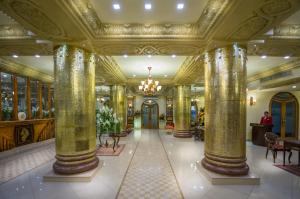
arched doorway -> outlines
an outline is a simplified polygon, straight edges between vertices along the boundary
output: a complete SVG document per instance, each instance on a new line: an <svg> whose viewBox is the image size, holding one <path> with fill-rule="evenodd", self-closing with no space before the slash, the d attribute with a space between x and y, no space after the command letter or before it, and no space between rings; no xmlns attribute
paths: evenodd
<svg viewBox="0 0 300 199"><path fill-rule="evenodd" d="M298 121L299 107L298 102L295 96L288 92L280 92L273 96L270 102L270 110L273 120L273 126L274 124L272 131L280 137L283 138L288 137L297 138L298 136Z"/></svg>
<svg viewBox="0 0 300 199"><path fill-rule="evenodd" d="M158 105L155 101L151 100L146 100L142 105L141 109L142 117L141 115L141 120L142 128L153 129L158 129L159 127L159 109Z"/></svg>

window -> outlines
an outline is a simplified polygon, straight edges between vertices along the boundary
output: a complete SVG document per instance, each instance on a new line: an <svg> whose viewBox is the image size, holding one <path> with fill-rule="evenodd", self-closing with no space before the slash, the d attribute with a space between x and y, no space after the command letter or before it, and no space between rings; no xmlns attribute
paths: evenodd
<svg viewBox="0 0 300 199"><path fill-rule="evenodd" d="M14 95L13 88L13 84L12 75L11 75L7 73L1 72L1 90L2 108L2 120L6 120L4 121L10 120L12 119L13 107L13 93Z"/></svg>
<svg viewBox="0 0 300 199"><path fill-rule="evenodd" d="M26 79L27 78L18 76L17 79L17 87L18 103L18 112L25 112L25 114L27 110L26 99Z"/></svg>
<svg viewBox="0 0 300 199"><path fill-rule="evenodd" d="M38 81L36 80L30 80L30 84L31 90L30 88L31 94L31 98L30 96L31 104L31 115L32 119L37 119L39 116L39 106L38 89Z"/></svg>
<svg viewBox="0 0 300 199"><path fill-rule="evenodd" d="M49 89L47 85L45 84L43 84L42 87L42 104L43 118L48 118L49 116L48 98L48 89Z"/></svg>

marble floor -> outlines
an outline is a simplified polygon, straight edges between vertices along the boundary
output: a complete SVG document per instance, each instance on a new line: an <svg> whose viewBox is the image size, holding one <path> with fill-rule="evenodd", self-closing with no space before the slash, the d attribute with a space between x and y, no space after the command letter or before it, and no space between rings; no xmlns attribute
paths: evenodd
<svg viewBox="0 0 300 199"><path fill-rule="evenodd" d="M273 164L271 155L265 160L265 148L257 146L247 143L247 153L248 163L252 172L256 173L261 179L261 185L237 185L233 186L217 185L211 185L202 173L197 170L196 166L196 162L202 159L204 146L203 142L196 142L191 139L185 139L175 138L171 135L167 135L164 130L136 130L126 138L122 138L121 143L127 144L120 156L114 157L100 157L104 162L104 166L97 173L91 182L79 183L49 182L44 182L42 178L51 168L54 160L51 160L11 180L0 185L0 199L14 199L12 198L25 199L90 199L137 198L168 198L168 195L147 195L134 197L126 195L129 190L125 191L122 190L131 189L131 193L140 189L146 184L135 183L134 186L127 185L138 176L137 180L141 180L144 176L148 183L154 185L165 178L172 181L175 197L179 197L194 199L206 198L209 199L217 199L221 198L240 199L246 198L250 199L259 198L264 199L268 198L277 199L296 199L300 198L300 178L276 167ZM282 163L282 154L278 153L277 163ZM297 163L297 155L293 155L292 161ZM164 175L162 177L157 177L158 172ZM153 194L151 190L148 194ZM27 157L31 157L27 153Z"/></svg>

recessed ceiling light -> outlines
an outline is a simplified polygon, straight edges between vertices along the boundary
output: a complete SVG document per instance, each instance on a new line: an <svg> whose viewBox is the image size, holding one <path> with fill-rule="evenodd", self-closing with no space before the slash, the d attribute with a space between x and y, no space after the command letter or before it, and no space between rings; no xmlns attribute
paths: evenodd
<svg viewBox="0 0 300 199"><path fill-rule="evenodd" d="M15 58L18 58L18 55L15 54L11 57Z"/></svg>
<svg viewBox="0 0 300 199"><path fill-rule="evenodd" d="M293 84L292 88L296 88L298 86L294 85Z"/></svg>
<svg viewBox="0 0 300 199"><path fill-rule="evenodd" d="M262 55L261 57L262 59L266 59L268 57L266 55Z"/></svg>
<svg viewBox="0 0 300 199"><path fill-rule="evenodd" d="M146 57L150 58L153 56L149 55Z"/></svg>
<svg viewBox="0 0 300 199"><path fill-rule="evenodd" d="M120 4L113 4L113 8L116 10L119 10L120 8Z"/></svg>
<svg viewBox="0 0 300 199"><path fill-rule="evenodd" d="M40 58L40 55L36 54L35 56L36 58Z"/></svg>
<svg viewBox="0 0 300 199"><path fill-rule="evenodd" d="M177 9L180 10L182 10L184 8L184 4L182 3L178 3L177 5Z"/></svg>
<svg viewBox="0 0 300 199"><path fill-rule="evenodd" d="M176 55L174 54L170 57L175 58L176 58Z"/></svg>
<svg viewBox="0 0 300 199"><path fill-rule="evenodd" d="M167 77L169 75L165 74L164 77Z"/></svg>
<svg viewBox="0 0 300 199"><path fill-rule="evenodd" d="M289 59L291 57L289 56L285 56L284 59Z"/></svg>
<svg viewBox="0 0 300 199"><path fill-rule="evenodd" d="M126 58L129 56L126 54L124 54L123 57Z"/></svg>
<svg viewBox="0 0 300 199"><path fill-rule="evenodd" d="M145 6L146 11L147 10L151 10L152 6L150 3L146 3Z"/></svg>

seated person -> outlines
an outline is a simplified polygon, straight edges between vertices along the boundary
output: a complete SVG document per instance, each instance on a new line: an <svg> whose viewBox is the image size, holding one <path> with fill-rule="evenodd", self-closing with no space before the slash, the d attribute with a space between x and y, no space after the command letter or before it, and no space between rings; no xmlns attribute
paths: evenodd
<svg viewBox="0 0 300 199"><path fill-rule="evenodd" d="M265 111L264 114L265 115L261 117L260 124L267 125L272 125L273 124L272 119L272 118L273 117L269 116L269 112L267 111Z"/></svg>

